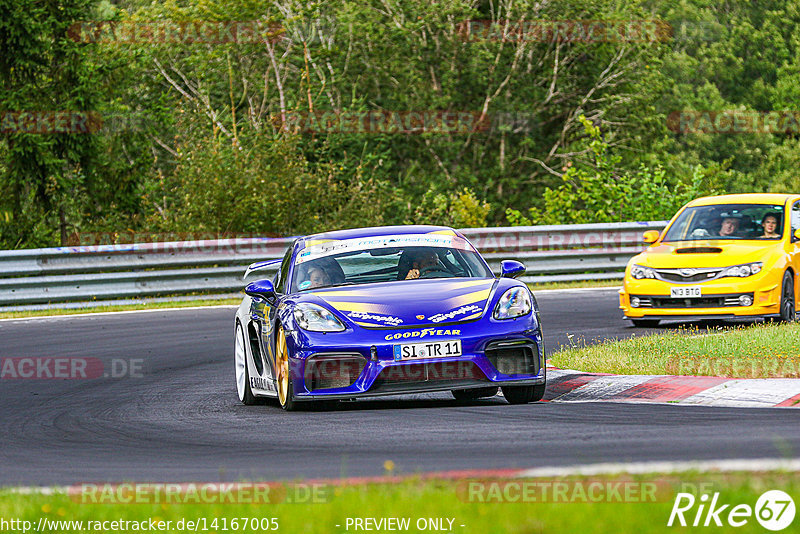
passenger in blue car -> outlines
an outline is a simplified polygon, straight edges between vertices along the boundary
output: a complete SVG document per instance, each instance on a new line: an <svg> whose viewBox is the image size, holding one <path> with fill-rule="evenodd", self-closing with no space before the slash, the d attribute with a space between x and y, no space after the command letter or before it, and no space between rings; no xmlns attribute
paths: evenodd
<svg viewBox="0 0 800 534"><path fill-rule="evenodd" d="M406 280L422 278L428 278L449 277L453 275L439 262L438 256L435 251L431 249L422 248L412 258L412 266L405 278Z"/></svg>

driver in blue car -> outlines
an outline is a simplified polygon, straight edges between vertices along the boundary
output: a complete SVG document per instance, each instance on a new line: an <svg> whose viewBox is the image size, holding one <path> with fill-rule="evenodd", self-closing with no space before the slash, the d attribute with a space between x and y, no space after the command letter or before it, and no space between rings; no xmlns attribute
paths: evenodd
<svg viewBox="0 0 800 534"><path fill-rule="evenodd" d="M411 268L405 278L407 280L420 278L421 274L427 269L439 266L438 258L435 252L436 251L423 249L414 257Z"/></svg>
<svg viewBox="0 0 800 534"><path fill-rule="evenodd" d="M310 282L310 288L318 288L327 286L331 284L331 279L327 272L320 266L314 266L309 269L308 274L308 278Z"/></svg>

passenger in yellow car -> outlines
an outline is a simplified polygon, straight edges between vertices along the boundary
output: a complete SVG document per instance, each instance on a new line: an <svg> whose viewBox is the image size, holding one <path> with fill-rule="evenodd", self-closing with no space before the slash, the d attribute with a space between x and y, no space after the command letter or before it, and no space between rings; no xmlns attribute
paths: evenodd
<svg viewBox="0 0 800 534"><path fill-rule="evenodd" d="M764 233L760 238L779 238L781 234L775 233L778 225L778 217L774 214L769 214L763 217L762 224L763 229L764 227Z"/></svg>

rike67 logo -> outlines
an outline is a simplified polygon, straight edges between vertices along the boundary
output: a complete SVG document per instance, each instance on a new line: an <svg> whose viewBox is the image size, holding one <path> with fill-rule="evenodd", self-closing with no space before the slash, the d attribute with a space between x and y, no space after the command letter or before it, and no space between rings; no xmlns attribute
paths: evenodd
<svg viewBox="0 0 800 534"><path fill-rule="evenodd" d="M716 526L720 527L726 524L733 527L740 527L746 524L754 517L763 528L773 531L780 531L792 524L796 512L794 500L785 492L778 490L770 490L760 495L753 508L748 504L724 504L720 502L718 491L710 497L705 493L698 499L691 493L677 493L667 526Z"/></svg>

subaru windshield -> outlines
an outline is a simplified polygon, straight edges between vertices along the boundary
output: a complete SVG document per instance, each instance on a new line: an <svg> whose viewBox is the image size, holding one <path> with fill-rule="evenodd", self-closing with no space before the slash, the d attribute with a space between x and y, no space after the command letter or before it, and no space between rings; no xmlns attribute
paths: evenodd
<svg viewBox="0 0 800 534"><path fill-rule="evenodd" d="M758 204L720 204L691 207L684 210L669 228L663 241L709 240L777 240L782 237L784 217L784 209L783 205Z"/></svg>

